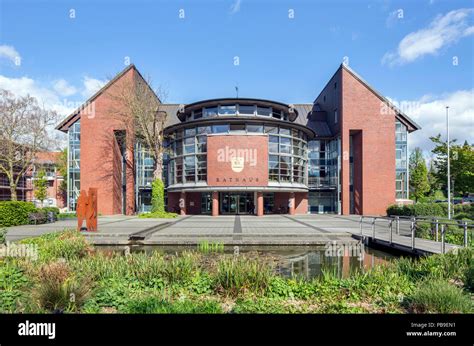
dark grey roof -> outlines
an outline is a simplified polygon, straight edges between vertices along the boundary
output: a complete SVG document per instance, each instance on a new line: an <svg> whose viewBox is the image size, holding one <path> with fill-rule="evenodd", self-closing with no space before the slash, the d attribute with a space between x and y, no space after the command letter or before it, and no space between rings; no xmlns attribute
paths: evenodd
<svg viewBox="0 0 474 346"><path fill-rule="evenodd" d="M167 118L165 123L165 127L166 127L182 122L178 119L177 114L178 110L181 106L178 104L160 104L159 109L159 111L165 111L167 114Z"/></svg>
<svg viewBox="0 0 474 346"><path fill-rule="evenodd" d="M298 113L298 117L296 118L295 123L309 127L311 129L316 133L316 137L324 138L327 137L332 137L331 131L326 121L326 116L325 112L313 110L313 104L310 103L306 104L293 104Z"/></svg>

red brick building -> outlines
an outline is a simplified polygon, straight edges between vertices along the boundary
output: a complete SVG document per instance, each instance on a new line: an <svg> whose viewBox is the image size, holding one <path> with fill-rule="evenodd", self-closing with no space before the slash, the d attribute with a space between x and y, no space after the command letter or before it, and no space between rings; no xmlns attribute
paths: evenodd
<svg viewBox="0 0 474 346"><path fill-rule="evenodd" d="M41 206L56 207L61 209L66 207L66 191L61 188L65 177L62 176L59 170L58 165L60 158L61 152L38 152L32 166L28 171L26 175L26 200L34 203L39 207ZM38 173L43 169L46 173L45 177L47 181L47 197L42 203L35 198L35 181L38 177Z"/></svg>
<svg viewBox="0 0 474 346"><path fill-rule="evenodd" d="M341 65L317 97L313 103L290 105L269 100L233 98L206 100L186 105L162 104L159 109L167 113L166 133L169 152L164 159L164 174L168 210L188 214L236 214L297 213L385 214L386 206L408 197L407 133L420 129L418 125L394 106L347 66ZM151 202L151 184L153 173L153 160L142 144L136 141L132 125L111 115L120 104L107 96L109 91L128 81L135 82L142 78L136 67L131 64L87 101L85 105L68 116L57 128L69 135L68 207L73 210L79 191L94 187L99 189L99 212L103 214L132 214L149 210Z"/></svg>

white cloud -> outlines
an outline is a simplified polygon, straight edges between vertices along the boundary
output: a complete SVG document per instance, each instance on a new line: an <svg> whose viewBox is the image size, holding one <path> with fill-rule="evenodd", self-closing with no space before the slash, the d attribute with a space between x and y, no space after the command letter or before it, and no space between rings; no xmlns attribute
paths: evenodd
<svg viewBox="0 0 474 346"><path fill-rule="evenodd" d="M406 109L401 109L423 128L411 134L409 138L409 144L410 148L419 147L423 149L426 154L430 153L433 145L429 137L441 134L443 140L446 140L446 106L449 106L450 132L450 138L457 139L457 143L462 144L466 139L470 144L474 144L474 89L469 90L459 90L454 92L441 95L437 97L432 95L426 95L418 100L407 102L417 106Z"/></svg>
<svg viewBox="0 0 474 346"><path fill-rule="evenodd" d="M60 80L55 81L53 85L54 90L60 95L63 96L69 96L74 95L77 91L77 90L74 86L70 85L67 81L63 79L58 79Z"/></svg>
<svg viewBox="0 0 474 346"><path fill-rule="evenodd" d="M82 92L82 96L85 98L89 98L90 97L103 87L107 82L102 80L91 78L86 76L85 78L84 76L83 82L84 88Z"/></svg>
<svg viewBox="0 0 474 346"><path fill-rule="evenodd" d="M235 0L232 4L230 8L230 13L233 14L234 14L240 11L241 1L242 0Z"/></svg>
<svg viewBox="0 0 474 346"><path fill-rule="evenodd" d="M468 21L474 10L472 9L459 9L449 12L444 15L438 15L427 27L411 33L405 36L400 42L396 52L387 52L382 59L382 64L392 65L410 63L427 54L434 55L438 53L441 49L459 41L463 37L474 34L474 26L469 26Z"/></svg>
<svg viewBox="0 0 474 346"><path fill-rule="evenodd" d="M5 58L9 60L13 63L15 64L17 63L17 59L21 59L21 56L13 46L4 45L0 45L0 58Z"/></svg>

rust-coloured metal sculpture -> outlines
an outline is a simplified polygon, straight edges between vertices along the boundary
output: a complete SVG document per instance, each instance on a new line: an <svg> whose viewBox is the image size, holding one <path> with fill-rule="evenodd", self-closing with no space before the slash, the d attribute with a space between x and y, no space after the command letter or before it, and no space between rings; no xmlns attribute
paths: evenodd
<svg viewBox="0 0 474 346"><path fill-rule="evenodd" d="M86 231L97 231L97 215L98 217L97 208L97 201L98 197L97 188L89 188L89 193L82 189L78 198L77 203L76 212L78 220L78 224L77 228L79 232L82 228L84 220L86 221Z"/></svg>

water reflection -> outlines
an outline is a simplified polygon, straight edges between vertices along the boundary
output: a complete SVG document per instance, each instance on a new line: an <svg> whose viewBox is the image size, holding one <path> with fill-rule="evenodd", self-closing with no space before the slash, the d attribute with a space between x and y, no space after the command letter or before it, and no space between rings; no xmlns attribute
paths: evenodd
<svg viewBox="0 0 474 346"><path fill-rule="evenodd" d="M270 257L277 263L276 268L279 274L286 277L303 277L309 279L320 276L324 272L330 273L338 277L347 277L357 271L363 271L385 263L395 256L385 252L369 248L360 243L354 244L356 245L331 247L325 246L249 246L229 246L224 247L224 253L228 254L237 253L252 253L253 256L262 257ZM197 246L133 246L125 251L138 252L148 252L159 251L165 254L173 254L191 250L197 251ZM116 247L117 246L105 247L101 246L99 249L110 251L124 251L124 246Z"/></svg>

